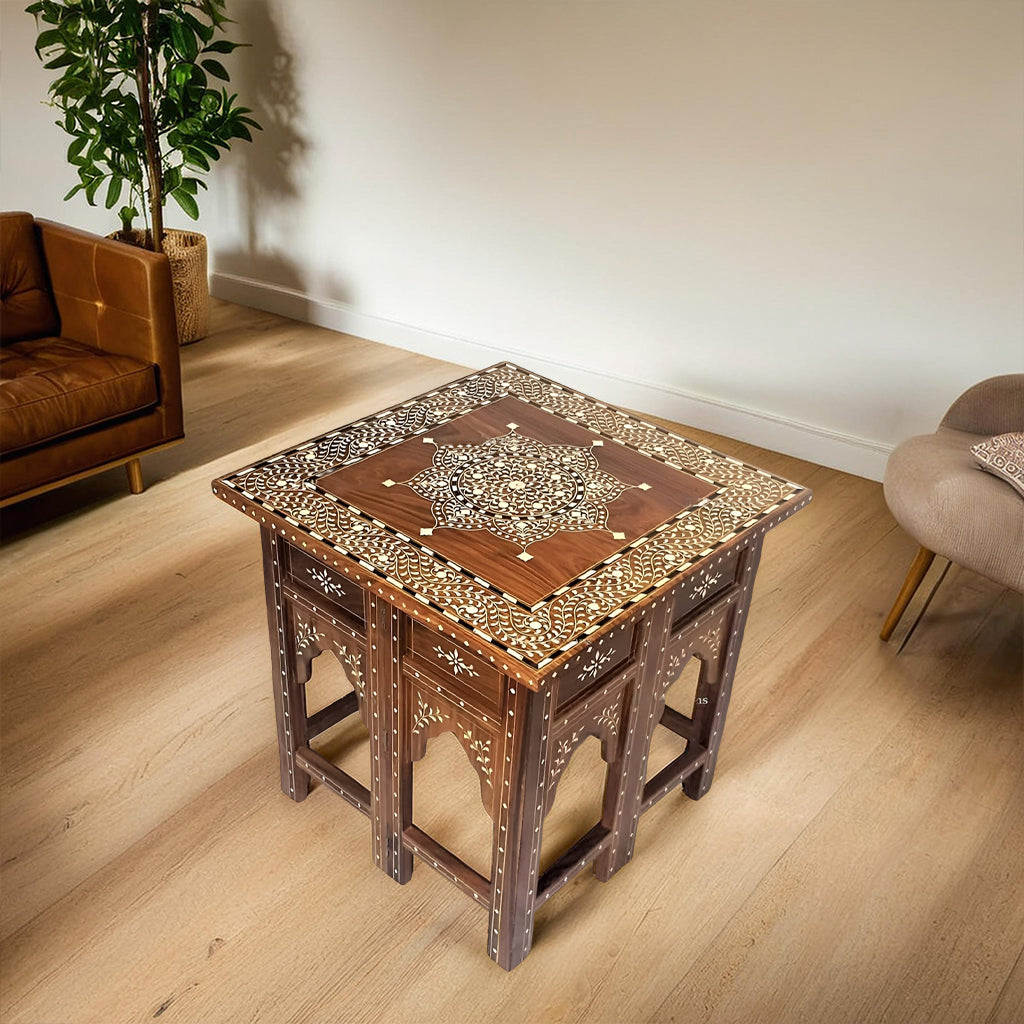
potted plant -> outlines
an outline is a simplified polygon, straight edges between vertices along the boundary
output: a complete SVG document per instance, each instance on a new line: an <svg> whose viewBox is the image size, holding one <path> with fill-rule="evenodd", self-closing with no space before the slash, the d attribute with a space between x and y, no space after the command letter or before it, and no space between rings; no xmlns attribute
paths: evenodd
<svg viewBox="0 0 1024 1024"><path fill-rule="evenodd" d="M47 68L60 72L49 88L51 103L62 115L56 123L72 137L66 156L77 169L79 181L64 197L65 201L81 191L92 206L101 198L107 210L116 207L127 191L128 202L120 207L121 230L110 236L168 254L174 279L179 338L182 344L204 336L209 303L205 237L195 232L167 230L163 225L163 207L169 197L192 219L198 218L197 190L207 187L201 177L234 139L252 140L251 130L261 128L236 97L214 81L229 82L229 73L218 58L243 45L218 37L227 23L224 0L38 0L25 9L36 17L40 30L34 47ZM145 230L131 226L142 210Z"/></svg>

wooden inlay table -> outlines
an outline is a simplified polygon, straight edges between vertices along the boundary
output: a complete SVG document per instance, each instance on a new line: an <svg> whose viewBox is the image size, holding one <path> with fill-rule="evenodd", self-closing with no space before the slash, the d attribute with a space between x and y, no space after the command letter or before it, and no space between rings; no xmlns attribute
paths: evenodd
<svg viewBox="0 0 1024 1024"><path fill-rule="evenodd" d="M711 784L764 533L810 501L811 492L516 366L503 362L213 481L214 494L261 524L282 788L295 801L304 799L314 778L371 818L374 862L400 883L408 881L417 855L488 910L487 953L508 970L530 952L535 909L590 863L603 881L631 859L640 815L676 785L698 800ZM478 777L482 801L493 822L492 869L485 879L412 821L413 768L432 736L453 731ZM538 873L543 821L572 752L590 734L599 738L606 771L602 818L543 874ZM359 714L370 735L369 790L311 748L312 739L351 714ZM314 657L328 650L340 659L354 690L310 716L304 690ZM685 752L650 779L646 767L652 735L659 723L686 740ZM666 691L692 656L701 661L694 704L685 714L666 705Z"/></svg>

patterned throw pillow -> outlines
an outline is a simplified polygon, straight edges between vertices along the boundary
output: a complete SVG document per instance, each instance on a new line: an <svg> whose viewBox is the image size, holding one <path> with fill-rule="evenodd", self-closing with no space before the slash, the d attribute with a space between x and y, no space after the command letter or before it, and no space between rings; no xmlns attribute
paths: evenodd
<svg viewBox="0 0 1024 1024"><path fill-rule="evenodd" d="M1005 433L979 443L971 447L972 454L982 468L1006 481L1024 497L1024 433Z"/></svg>

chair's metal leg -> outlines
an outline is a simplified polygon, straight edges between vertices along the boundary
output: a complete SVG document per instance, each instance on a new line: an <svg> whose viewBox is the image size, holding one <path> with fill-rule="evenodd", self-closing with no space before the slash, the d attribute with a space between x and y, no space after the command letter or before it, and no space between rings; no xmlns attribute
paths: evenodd
<svg viewBox="0 0 1024 1024"><path fill-rule="evenodd" d="M895 602L881 630L880 637L883 641L888 641L900 619L931 565L936 554L922 546L917 553Z"/></svg>

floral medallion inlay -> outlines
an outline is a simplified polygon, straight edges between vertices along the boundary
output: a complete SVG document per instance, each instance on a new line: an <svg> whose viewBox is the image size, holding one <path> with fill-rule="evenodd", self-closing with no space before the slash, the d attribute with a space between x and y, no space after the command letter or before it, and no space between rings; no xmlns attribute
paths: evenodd
<svg viewBox="0 0 1024 1024"><path fill-rule="evenodd" d="M648 489L646 484L628 485L602 470L592 448L548 444L516 432L519 424L509 423L509 433L475 444L444 445L424 437L424 442L436 445L431 466L403 483L432 503L434 526L420 531L425 536L440 528L486 531L521 548L520 559L529 561L528 547L561 531L603 530L621 536L610 530L608 504L633 487Z"/></svg>

